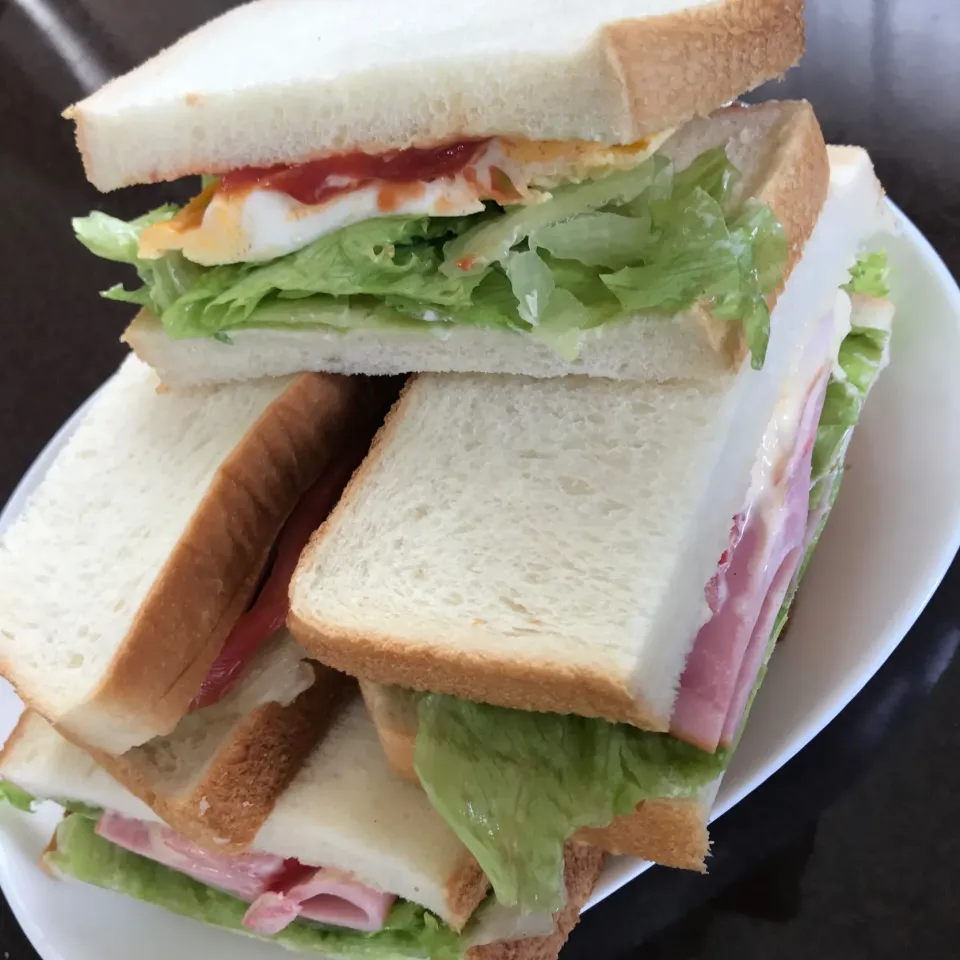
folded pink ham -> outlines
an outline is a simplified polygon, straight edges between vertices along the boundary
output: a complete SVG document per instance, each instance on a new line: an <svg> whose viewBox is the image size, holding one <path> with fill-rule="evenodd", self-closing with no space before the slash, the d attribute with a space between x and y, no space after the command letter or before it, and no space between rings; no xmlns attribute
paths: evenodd
<svg viewBox="0 0 960 960"><path fill-rule="evenodd" d="M813 447L829 381L828 371L822 371L809 389L789 461L779 465L771 488L734 520L730 544L705 592L712 616L700 630L683 673L671 721L671 734L708 752L733 745L761 667L777 615L805 553L809 515Z"/></svg>
<svg viewBox="0 0 960 960"><path fill-rule="evenodd" d="M252 853L230 856L214 854L199 848L164 825L128 818L107 810L99 819L96 830L100 836L116 845L183 873L200 882L227 892L251 904L242 922L251 931L264 935L276 934L300 917L324 924L375 933L382 928L396 898L360 883L348 873L330 868L307 866L296 860L269 854Z"/></svg>

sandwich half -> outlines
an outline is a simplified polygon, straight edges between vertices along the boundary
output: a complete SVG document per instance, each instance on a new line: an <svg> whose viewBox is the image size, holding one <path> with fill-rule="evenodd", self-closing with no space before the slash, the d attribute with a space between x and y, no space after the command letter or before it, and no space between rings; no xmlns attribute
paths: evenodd
<svg viewBox="0 0 960 960"><path fill-rule="evenodd" d="M555 957L590 893L601 865L603 855L587 846L570 844L566 857L566 907L555 917L545 914L525 917L497 906L487 895L488 883L473 858L432 808L420 790L395 776L384 761L373 726L358 698L351 700L264 823L248 851L232 855L197 847L162 821L38 715L27 711L0 756L1 790L17 805L28 810L37 799L53 799L67 810L41 862L54 875L105 887L209 924L333 958L347 957L493 960L503 957L534 960Z"/></svg>
<svg viewBox="0 0 960 960"><path fill-rule="evenodd" d="M480 861L502 901L541 906L556 902L562 842L581 828L605 829L619 815L633 816L640 800L701 800L723 772L801 572L839 483L847 441L873 381L885 364L893 308L885 299L884 259L864 247L887 225L881 191L866 153L852 148L831 148L831 193L778 303L765 365L703 379L657 384L592 379L421 375L410 382L338 505L304 552L291 585L290 629L312 657L364 679L418 691L415 767L421 783Z"/></svg>
<svg viewBox="0 0 960 960"><path fill-rule="evenodd" d="M137 289L112 288L106 295L144 308L124 337L170 383L201 383L316 370L355 373L454 371L660 379L737 367L747 352L762 365L772 307L825 198L827 171L822 136L808 103L722 108L737 96L793 66L803 51L802 0L603 0L594 4L505 1L459 6L424 0L398 13L380 0L284 1L249 4L219 17L68 110L89 178L102 190L199 174L206 178L186 207L163 206L127 224L98 212L74 222L78 238L97 255L134 265L143 284ZM503 29L518 22L536 23L536 29Z"/></svg>
<svg viewBox="0 0 960 960"><path fill-rule="evenodd" d="M383 415L385 387L364 380L314 374L236 386L163 393L153 371L132 356L102 389L23 510L0 539L0 669L34 710L91 753L133 792L197 842L243 848L251 839L336 712L346 678L308 659L284 630L289 580L304 543L336 501ZM246 806L233 802L242 789Z"/></svg>

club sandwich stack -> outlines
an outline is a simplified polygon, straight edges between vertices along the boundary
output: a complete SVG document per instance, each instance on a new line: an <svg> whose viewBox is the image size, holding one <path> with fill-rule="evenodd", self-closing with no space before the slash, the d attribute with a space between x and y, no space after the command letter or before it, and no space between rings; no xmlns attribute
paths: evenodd
<svg viewBox="0 0 960 960"><path fill-rule="evenodd" d="M26 707L0 758L4 794L21 809L52 799L66 812L41 862L52 875L110 888L200 921L320 956L490 960L555 958L590 898L607 852L691 870L707 869L709 811L842 480L851 434L888 355L893 315L881 238L891 229L881 187L863 149L826 145L812 106L799 100L743 105L735 99L794 66L804 49L801 0L631 0L384 4L383 0L256 0L219 17L68 109L88 179L101 190L194 177L191 200L125 222L99 210L73 221L78 239L94 254L129 266L104 296L136 306L123 338L133 351L86 409L0 540L0 668Z"/></svg>

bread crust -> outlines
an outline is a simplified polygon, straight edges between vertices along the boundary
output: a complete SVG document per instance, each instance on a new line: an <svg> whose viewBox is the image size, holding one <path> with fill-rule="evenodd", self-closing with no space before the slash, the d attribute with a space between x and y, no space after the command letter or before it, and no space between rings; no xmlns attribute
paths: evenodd
<svg viewBox="0 0 960 960"><path fill-rule="evenodd" d="M707 822L710 810L696 799L674 799L658 798L641 802L631 813L618 817L608 826L601 828L584 828L577 832L574 839L592 844L613 855L628 855L669 867L705 873L710 844Z"/></svg>
<svg viewBox="0 0 960 960"><path fill-rule="evenodd" d="M140 608L134 622L98 687L84 702L62 716L50 716L30 690L18 683L14 665L4 663L4 670L23 700L53 723L61 733L78 742L102 747L109 743L109 730L116 725L137 729L140 742L169 733L185 713L234 624L251 601L281 526L306 489L347 445L370 433L378 411L379 399L370 381L323 374L302 374L264 412L220 466L194 514Z"/></svg>
<svg viewBox="0 0 960 960"><path fill-rule="evenodd" d="M113 80L102 90L64 110L63 117L74 121L76 141L88 179L101 190L251 166L301 163L333 154L360 151L371 153L505 134L542 139L571 139L571 135L613 143L632 142L705 114L788 70L802 58L805 42L802 0L722 0L668 14L601 23L571 58L560 54L546 66L545 84L556 74L568 74L597 91L590 117L571 117L563 83L543 103L544 115L526 114L497 102L465 105L452 93L441 108L425 111L421 104L391 99L391 119L378 118L376 139L370 139L371 116L362 107L333 123L319 123L313 116L278 122L270 116L271 135L254 148L223 154L217 135L202 145L186 134L201 117L215 116L214 130L230 124L218 97L205 98L202 92L187 92L175 115L185 131L167 157L158 152L155 142L149 152L136 150L135 159L117 160L129 136L101 102L113 92L143 83L161 66L176 70L181 49L177 45L152 60L142 78L134 72ZM278 155L267 140L284 143L289 137L299 144L294 152ZM317 92L321 104L331 97L323 81L318 81ZM207 41L213 43L217 28L207 24ZM305 140L301 135L305 126L318 132ZM382 112L374 94L364 97ZM391 84L391 73L385 70L383 84Z"/></svg>
<svg viewBox="0 0 960 960"><path fill-rule="evenodd" d="M446 902L449 914L447 921L455 931L460 932L473 914L486 897L490 886L488 879L473 856L465 848L460 868L447 879L444 889Z"/></svg>
<svg viewBox="0 0 960 960"><path fill-rule="evenodd" d="M803 0L729 0L719 3L652 18L628 20L609 25L603 32L603 43L625 99L630 119L630 136L636 138L676 126L696 116L703 116L794 66L803 55L805 43Z"/></svg>
<svg viewBox="0 0 960 960"><path fill-rule="evenodd" d="M705 805L697 800L677 798L644 800L630 813L618 817L605 828L583 828L575 834L575 839L613 855L630 855L666 866L701 872L706 872L705 859L709 853L709 836L707 826L709 811ZM377 685L361 680L361 688L368 711L373 720L388 763L399 776L409 782L420 784L414 765L416 733L416 724L389 708L389 697L380 698Z"/></svg>
<svg viewBox="0 0 960 960"><path fill-rule="evenodd" d="M164 793L165 777L151 759L149 744L117 756L77 743L126 788L155 811L173 829L198 845L219 854L240 853L247 849L274 808L275 802L295 777L318 743L324 738L354 688L347 676L313 663L315 683L287 706L276 702L260 705L246 717L222 746L189 796L172 796Z"/></svg>
<svg viewBox="0 0 960 960"><path fill-rule="evenodd" d="M565 846L564 869L564 881L567 894L567 904L554 915L555 932L547 936L510 941L502 941L471 948L465 954L466 960L556 960L561 949L579 920L583 908L592 892L603 866L604 855L600 850L585 844L570 842Z"/></svg>

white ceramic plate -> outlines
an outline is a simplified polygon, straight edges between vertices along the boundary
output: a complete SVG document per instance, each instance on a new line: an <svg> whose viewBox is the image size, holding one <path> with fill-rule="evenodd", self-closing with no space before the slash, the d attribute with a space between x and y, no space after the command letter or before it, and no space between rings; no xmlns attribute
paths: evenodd
<svg viewBox="0 0 960 960"><path fill-rule="evenodd" d="M893 362L873 394L850 453L850 467L837 506L808 573L791 628L790 642L777 652L716 803L714 818L722 815L787 762L847 705L894 650L934 593L960 544L960 290L922 235L900 214L903 236L885 244L891 255L899 317L893 344ZM225 933L94 888L51 880L35 866L58 818L58 809L48 804L32 817L0 804L0 884L18 920L44 960L162 960L225 956L241 960L268 960L284 956L277 947ZM24 479L0 518L0 530L19 509L76 423L82 409L60 431ZM619 857L608 864L592 902L605 898L650 865ZM0 687L0 736L6 737L22 707L8 687Z"/></svg>

